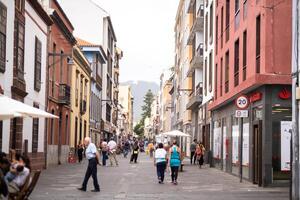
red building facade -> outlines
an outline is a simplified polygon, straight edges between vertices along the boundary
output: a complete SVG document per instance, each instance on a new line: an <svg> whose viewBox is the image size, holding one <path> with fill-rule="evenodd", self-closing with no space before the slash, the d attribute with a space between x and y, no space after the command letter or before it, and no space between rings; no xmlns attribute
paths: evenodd
<svg viewBox="0 0 300 200"><path fill-rule="evenodd" d="M76 44L76 40L73 35L74 28L59 4L56 0L50 0L50 8L54 9L51 17L54 23L51 28L49 39L49 47L48 60L49 64L48 77L48 112L53 114L59 116L59 119L52 119L48 120L47 139L48 148L47 159L48 164L58 164L66 162L69 151L70 120L70 114L71 110L70 103L71 68L70 64L72 64L72 47Z"/></svg>
<svg viewBox="0 0 300 200"><path fill-rule="evenodd" d="M284 1L280 2L269 0L258 0L254 1L244 0L216 0L215 29L216 33L215 44L215 97L209 108L212 112L212 135L214 158L214 165L230 173L241 175L240 165L242 156L242 176L254 183L265 186L280 180L285 180L289 178L289 169L283 169L284 158L282 156L282 129L291 119L291 93L291 45L292 31L291 1ZM236 106L235 99L240 95L246 95L250 101L248 109L249 115L242 124L240 119L235 117ZM241 133L241 127L244 131L243 137ZM243 145L243 151L240 150L240 145ZM241 137L245 143L241 143Z"/></svg>

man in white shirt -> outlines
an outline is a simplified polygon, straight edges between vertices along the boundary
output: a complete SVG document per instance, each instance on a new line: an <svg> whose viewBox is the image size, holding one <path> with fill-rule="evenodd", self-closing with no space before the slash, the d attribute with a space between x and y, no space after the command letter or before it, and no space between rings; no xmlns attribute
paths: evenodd
<svg viewBox="0 0 300 200"><path fill-rule="evenodd" d="M86 191L88 181L90 177L91 176L92 176L95 190L92 190L92 192L100 192L100 187L98 183L97 176L97 166L99 159L99 155L96 147L95 144L91 143L90 138L88 137L86 137L84 141L84 143L86 147L86 152L85 150L86 156L86 157L88 160L88 165L84 180L81 188L77 188L79 189L77 190ZM98 158L98 162L97 160Z"/></svg>
<svg viewBox="0 0 300 200"><path fill-rule="evenodd" d="M110 165L113 166L113 158L117 167L118 166L118 162L116 156L117 145L113 138L110 138L112 139L108 142L107 147L108 145L108 152L110 161Z"/></svg>

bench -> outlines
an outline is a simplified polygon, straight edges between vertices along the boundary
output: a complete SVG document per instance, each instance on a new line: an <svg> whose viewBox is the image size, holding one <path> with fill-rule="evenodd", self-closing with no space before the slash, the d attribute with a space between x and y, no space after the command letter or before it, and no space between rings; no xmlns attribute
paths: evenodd
<svg viewBox="0 0 300 200"><path fill-rule="evenodd" d="M29 175L25 183L22 187L19 192L11 194L9 194L9 200L27 200L32 192L34 188L35 187L41 173L41 171L40 170L32 172L31 171L30 177Z"/></svg>

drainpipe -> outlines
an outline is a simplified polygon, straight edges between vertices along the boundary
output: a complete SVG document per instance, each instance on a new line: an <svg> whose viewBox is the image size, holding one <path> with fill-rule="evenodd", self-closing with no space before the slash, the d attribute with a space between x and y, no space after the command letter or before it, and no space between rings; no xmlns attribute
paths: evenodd
<svg viewBox="0 0 300 200"><path fill-rule="evenodd" d="M298 56L299 49L298 45L299 29L299 4L298 0L293 0L292 25L292 92L293 96L292 101L293 126L292 132L293 152L292 151L293 159L291 162L292 164L292 181L290 199L295 200L299 200L299 126L299 108L298 104L299 96L297 100L297 97L296 92L299 86L298 79L298 69L299 65Z"/></svg>

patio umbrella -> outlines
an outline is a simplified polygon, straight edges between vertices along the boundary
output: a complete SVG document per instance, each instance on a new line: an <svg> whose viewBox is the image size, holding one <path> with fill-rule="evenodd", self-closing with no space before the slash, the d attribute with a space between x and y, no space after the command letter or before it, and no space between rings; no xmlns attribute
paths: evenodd
<svg viewBox="0 0 300 200"><path fill-rule="evenodd" d="M0 95L0 120L11 119L9 118L20 117L27 117L38 118L42 117L47 118L58 118L58 117L47 112L43 110L30 106L19 101L15 100L3 95Z"/></svg>
<svg viewBox="0 0 300 200"><path fill-rule="evenodd" d="M173 131L162 133L162 135L172 137L192 137L190 135L182 132L178 130L173 130Z"/></svg>

